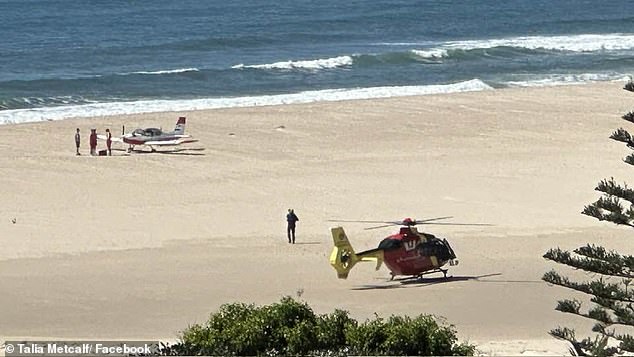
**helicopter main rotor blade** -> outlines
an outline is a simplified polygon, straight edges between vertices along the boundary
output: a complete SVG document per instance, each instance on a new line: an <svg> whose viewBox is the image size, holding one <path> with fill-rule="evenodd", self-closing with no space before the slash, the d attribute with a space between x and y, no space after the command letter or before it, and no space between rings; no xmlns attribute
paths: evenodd
<svg viewBox="0 0 634 357"><path fill-rule="evenodd" d="M420 220L411 220L408 218L404 220L394 221L363 220L327 220L330 222L337 222L360 223L370 223L381 224L381 225L364 228L364 230L369 230L388 227L391 226L405 226L428 225L443 225L466 226L492 226L492 224L474 223L462 223L440 222L435 222L435 221L453 218L453 216L442 216L444 217L439 217Z"/></svg>
<svg viewBox="0 0 634 357"><path fill-rule="evenodd" d="M454 217L452 216L446 216L444 217L440 217L428 219L420 220L415 220L415 221L417 224L424 223L432 221L441 220L452 218Z"/></svg>
<svg viewBox="0 0 634 357"><path fill-rule="evenodd" d="M446 225L465 226L494 226L493 224L473 223L453 223L445 222L447 223L437 222L431 222L429 223L423 223L421 224L430 225Z"/></svg>
<svg viewBox="0 0 634 357"><path fill-rule="evenodd" d="M365 230L371 230L381 228L390 227L396 225L392 223L391 223L389 224L388 224L377 226L369 227L363 229Z"/></svg>

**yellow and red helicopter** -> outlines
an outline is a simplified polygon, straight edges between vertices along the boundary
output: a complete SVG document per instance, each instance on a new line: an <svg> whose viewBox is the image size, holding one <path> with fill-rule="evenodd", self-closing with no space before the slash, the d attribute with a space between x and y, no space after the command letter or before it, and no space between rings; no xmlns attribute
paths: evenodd
<svg viewBox="0 0 634 357"><path fill-rule="evenodd" d="M353 266L358 262L369 261L376 263L376 271L380 268L381 264L385 263L391 273L392 280L395 276L407 276L419 278L425 274L440 273L447 277L447 269L441 268L448 263L452 266L459 264L455 254L448 241L437 237L432 234L417 231L416 225L455 225L478 226L487 226L491 224L480 224L437 222L436 221L453 218L449 216L420 220L406 218L401 221L370 221L330 220L334 222L382 223L378 226L370 227L364 229L376 229L395 225L401 226L399 232L383 239L376 248L360 252L355 252L342 227L331 228L334 244L330 259L330 263L336 271L339 279L346 279Z"/></svg>

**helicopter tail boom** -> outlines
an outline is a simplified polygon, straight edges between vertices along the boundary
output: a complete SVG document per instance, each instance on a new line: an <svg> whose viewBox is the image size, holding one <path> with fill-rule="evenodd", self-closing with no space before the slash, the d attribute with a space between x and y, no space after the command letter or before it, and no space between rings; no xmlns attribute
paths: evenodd
<svg viewBox="0 0 634 357"><path fill-rule="evenodd" d="M379 269L383 261L383 250L378 249L374 249L356 254L350 243L342 227L335 227L330 229L333 237L334 245L330 258L330 263L337 272L338 278L342 279L346 279L351 269L357 262L364 261L371 261L376 262L376 270Z"/></svg>

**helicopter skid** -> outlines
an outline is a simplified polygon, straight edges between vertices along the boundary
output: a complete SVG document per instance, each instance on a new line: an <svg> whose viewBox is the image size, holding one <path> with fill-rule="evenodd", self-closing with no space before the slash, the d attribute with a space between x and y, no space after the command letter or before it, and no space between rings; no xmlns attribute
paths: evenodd
<svg viewBox="0 0 634 357"><path fill-rule="evenodd" d="M445 279L447 276L448 269L443 269L439 268L437 269L421 273L416 276L418 279L422 279L424 275L432 274L434 273L438 273L442 272Z"/></svg>
<svg viewBox="0 0 634 357"><path fill-rule="evenodd" d="M447 279L448 278L447 273L448 273L448 269L443 269L440 268L428 271L416 275L412 275L405 278L400 279L396 279L399 280L418 279L422 279L426 275L437 273L443 273L443 278ZM390 273L390 281L395 279L396 275L392 273Z"/></svg>

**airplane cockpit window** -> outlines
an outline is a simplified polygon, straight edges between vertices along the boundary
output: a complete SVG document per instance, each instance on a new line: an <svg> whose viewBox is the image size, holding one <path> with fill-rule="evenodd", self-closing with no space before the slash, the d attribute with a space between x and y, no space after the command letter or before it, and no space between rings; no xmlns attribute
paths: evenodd
<svg viewBox="0 0 634 357"><path fill-rule="evenodd" d="M160 129L156 128L149 128L145 130L147 136L159 136L163 133L162 132Z"/></svg>

